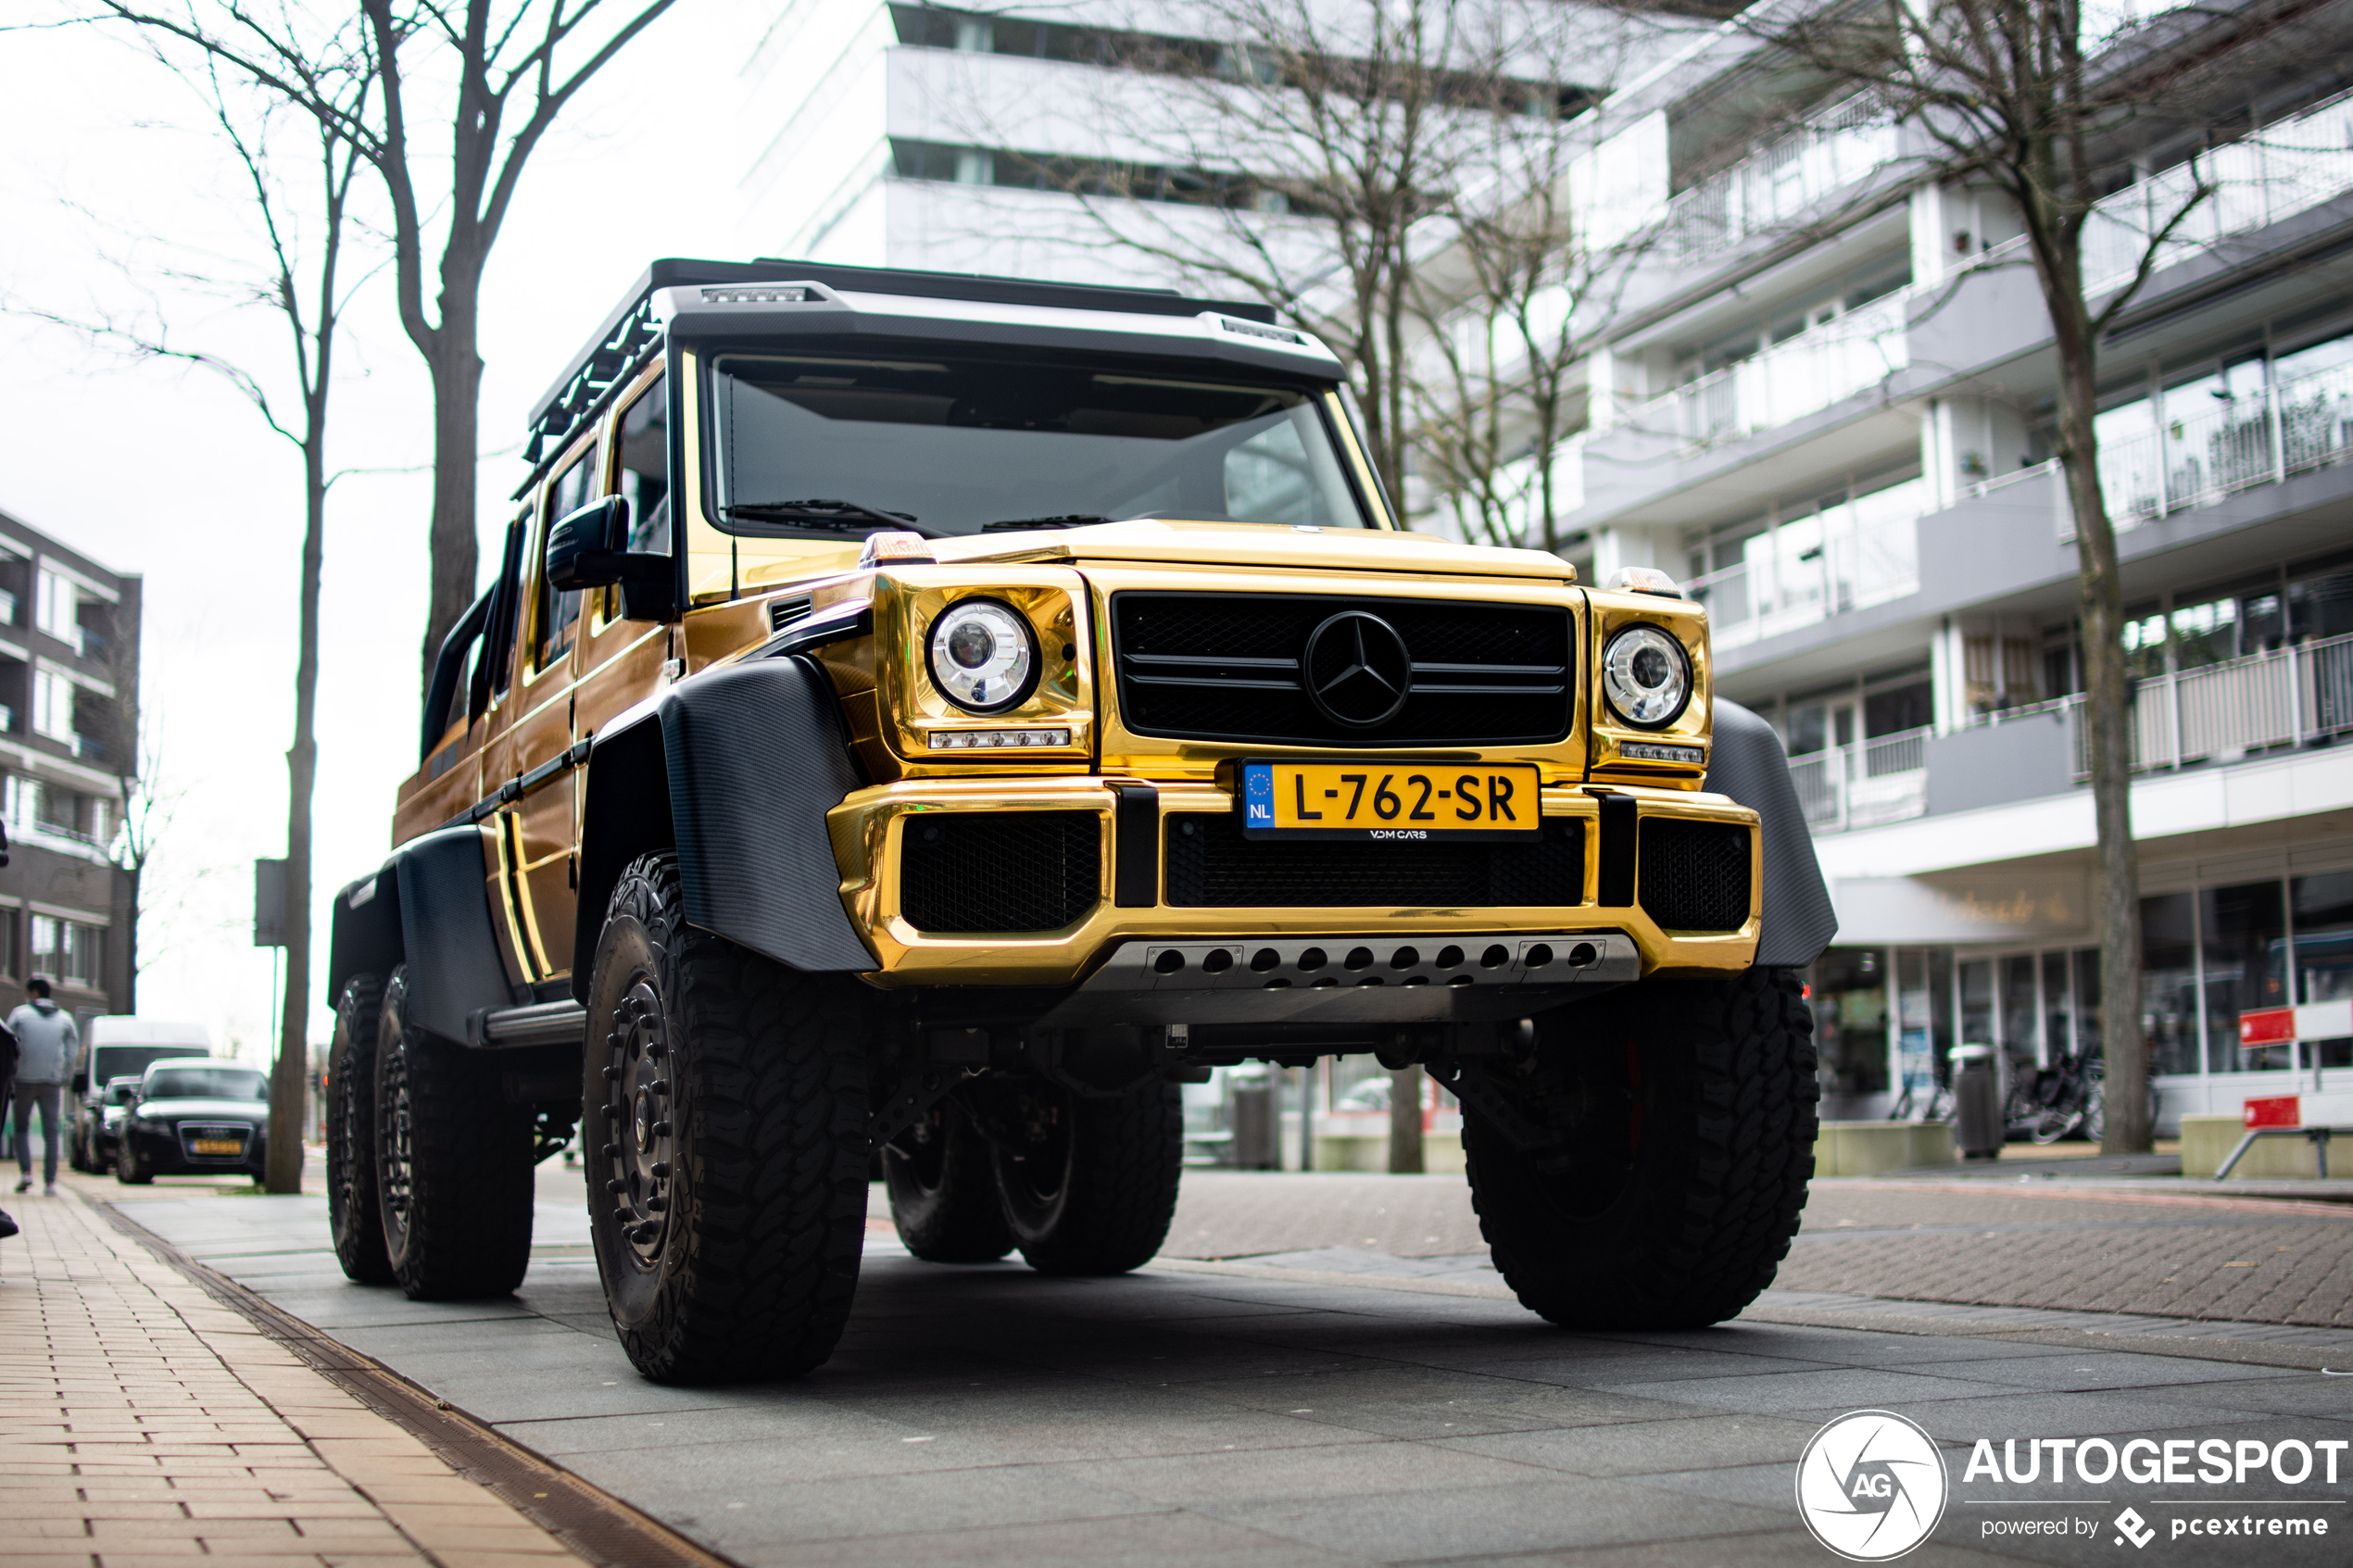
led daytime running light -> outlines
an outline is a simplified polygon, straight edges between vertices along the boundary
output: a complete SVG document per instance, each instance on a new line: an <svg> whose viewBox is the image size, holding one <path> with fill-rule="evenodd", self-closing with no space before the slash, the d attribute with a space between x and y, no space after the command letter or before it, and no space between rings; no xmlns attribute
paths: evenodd
<svg viewBox="0 0 2353 1568"><path fill-rule="evenodd" d="M986 750L1036 747L1068 747L1072 743L1072 734L1068 728L1029 728L1020 729L937 731L930 735L929 744L933 750Z"/></svg>

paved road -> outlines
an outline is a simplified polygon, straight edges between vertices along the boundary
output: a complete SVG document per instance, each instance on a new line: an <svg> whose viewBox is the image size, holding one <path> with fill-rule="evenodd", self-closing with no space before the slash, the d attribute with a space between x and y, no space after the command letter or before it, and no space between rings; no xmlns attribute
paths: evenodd
<svg viewBox="0 0 2353 1568"><path fill-rule="evenodd" d="M2128 1502L2160 1527L2243 1501L2353 1530L2353 1461L2336 1482L2208 1488L1960 1482L1974 1440L2070 1436L2353 1442L2353 1380L2322 1376L2316 1359L2353 1367L2353 1334L2328 1328L2242 1329L2019 1309L1911 1306L1818 1291L1772 1292L1750 1322L1698 1333L1568 1335L1504 1300L1463 1235L1458 1184L1446 1179L1190 1177L1174 1249L1253 1261L1184 1261L1110 1281L1048 1280L1015 1264L950 1269L916 1263L876 1231L850 1331L834 1362L801 1383L756 1388L667 1390L635 1377L611 1339L573 1201L547 1204L532 1275L511 1302L434 1306L348 1285L332 1269L318 1198L215 1198L125 1204L131 1216L276 1303L707 1545L749 1564L1053 1562L1248 1564L1452 1562L1731 1563L1831 1562L1796 1525L1793 1461L1821 1423L1861 1406L1900 1410L1950 1448L1956 1501L1920 1562L2116 1560L2106 1523ZM1899 1243L1962 1250L1948 1205L1969 1195L1911 1194L1892 1214L1842 1198L1823 1207L1796 1262ZM2004 1196L1976 1246L2016 1247L2084 1222L2067 1202ZM2342 1539L2207 1543L2185 1562L2342 1562ZM2081 1515L2096 1539L1986 1537L1992 1521ZM2199 1225L2246 1239L2289 1234L2261 1219L2198 1212ZM2094 1211L2131 1222L2144 1210L2106 1203Z"/></svg>

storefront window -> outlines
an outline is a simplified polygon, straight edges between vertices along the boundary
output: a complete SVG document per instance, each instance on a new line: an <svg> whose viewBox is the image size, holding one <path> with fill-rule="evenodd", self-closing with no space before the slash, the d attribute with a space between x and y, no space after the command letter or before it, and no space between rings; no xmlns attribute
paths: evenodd
<svg viewBox="0 0 2353 1568"><path fill-rule="evenodd" d="M2078 1053L2087 1058L2100 1054L2102 1036L2101 985L2100 957L2096 949L2079 949L2072 954L2074 976L2074 1020Z"/></svg>
<svg viewBox="0 0 2353 1568"><path fill-rule="evenodd" d="M1960 1044L1994 1044L1994 964L1992 960L1973 960L1957 964Z"/></svg>
<svg viewBox="0 0 2353 1568"><path fill-rule="evenodd" d="M2289 884L2295 930L2296 1003L2314 1003L2353 996L2353 871L2296 877ZM2336 1038L2319 1042L2308 1047L2322 1068L2353 1066L2353 1039Z"/></svg>
<svg viewBox="0 0 2353 1568"><path fill-rule="evenodd" d="M1823 1092L1827 1095L1855 1096L1885 1092L1888 1087L1887 989L1883 953L1877 949L1837 948L1825 953L1813 968L1811 989Z"/></svg>
<svg viewBox="0 0 2353 1568"><path fill-rule="evenodd" d="M2074 1010L2070 982L2068 954L2054 951L2042 956L2045 1040L2048 1060L2055 1062L2067 1055L2087 1052L2095 1042L2077 1038L2074 1024Z"/></svg>
<svg viewBox="0 0 2353 1568"><path fill-rule="evenodd" d="M2286 1070L2294 1066L2292 1047L2278 1046L2242 1049L2239 1044L2239 1016L2243 1011L2288 1005L2284 975L2284 912L2281 884L2274 880L2203 890L2198 896L2204 960L2209 1073Z"/></svg>
<svg viewBox="0 0 2353 1568"><path fill-rule="evenodd" d="M2037 995L2035 958L2031 954L2020 954L2002 960L2002 1044L2012 1060L2034 1067L2042 1064L2042 1040L2038 1025L2040 1006Z"/></svg>
<svg viewBox="0 0 2353 1568"><path fill-rule="evenodd" d="M2142 900L2143 960L2142 1011L2144 1035L2152 1050L2151 1072L2159 1074L2195 1074L2198 1070L2198 1031L2193 894L2178 893Z"/></svg>

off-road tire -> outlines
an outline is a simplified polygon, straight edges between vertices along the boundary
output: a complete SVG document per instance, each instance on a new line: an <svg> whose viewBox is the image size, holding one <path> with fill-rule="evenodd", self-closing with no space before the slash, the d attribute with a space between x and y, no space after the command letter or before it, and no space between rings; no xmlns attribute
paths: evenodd
<svg viewBox="0 0 2353 1568"><path fill-rule="evenodd" d="M338 1001L329 1058L324 1113L329 1216L333 1248L346 1276L364 1285L387 1285L396 1279L385 1246L378 1195L374 1108L375 1049L384 990L380 976L362 974L348 980Z"/></svg>
<svg viewBox="0 0 2353 1568"><path fill-rule="evenodd" d="M674 853L642 856L622 873L609 903L590 977L581 1137L592 1239L611 1316L624 1351L643 1375L670 1384L798 1376L827 1360L843 1331L857 1285L867 1205L868 1042L874 1026L873 992L855 977L800 972L686 923Z"/></svg>
<svg viewBox="0 0 2353 1568"><path fill-rule="evenodd" d="M496 1060L412 1025L407 1019L408 977L405 967L395 970L384 987L378 1013L372 1080L377 1212L391 1276L412 1299L458 1299L508 1295L520 1284L528 1266L533 1218L535 1150L532 1110L506 1102Z"/></svg>
<svg viewBox="0 0 2353 1568"><path fill-rule="evenodd" d="M1541 1016L1530 1071L1496 1076L1527 1115L1568 1135L1565 1168L1524 1153L1467 1106L1463 1135L1472 1198L1496 1266L1525 1306L1564 1327L1660 1329L1702 1326L1734 1317L1769 1285L1796 1229L1812 1172L1818 1092L1811 1020L1793 971L1758 968L1730 979L1651 981Z"/></svg>
<svg viewBox="0 0 2353 1568"><path fill-rule="evenodd" d="M1127 1272L1148 1262L1164 1244L1173 1215L1182 1167L1182 1111L1178 1086L1155 1082L1126 1095L1105 1098L1080 1096L1039 1081L1022 1085L1013 1098L1015 1136L999 1136L994 1146L997 1182L1006 1220L1025 1260L1036 1270L1052 1274L1100 1275Z"/></svg>
<svg viewBox="0 0 2353 1568"><path fill-rule="evenodd" d="M996 1261L1004 1258L1016 1245L998 1193L992 1148L963 1107L946 1099L923 1122L882 1150L886 1183L897 1232L912 1255L926 1261L951 1263Z"/></svg>
<svg viewBox="0 0 2353 1568"><path fill-rule="evenodd" d="M140 1160L127 1131L119 1138L115 1168L115 1173L118 1182L124 1185L151 1185L156 1174Z"/></svg>

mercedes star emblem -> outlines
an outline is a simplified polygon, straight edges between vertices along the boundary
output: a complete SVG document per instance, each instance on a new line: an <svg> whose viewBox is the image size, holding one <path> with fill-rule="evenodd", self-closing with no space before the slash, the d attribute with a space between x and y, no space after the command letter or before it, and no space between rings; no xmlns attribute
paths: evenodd
<svg viewBox="0 0 2353 1568"><path fill-rule="evenodd" d="M1397 716L1410 694L1412 680L1411 656L1401 634L1389 622L1369 612L1351 609L1327 619L1310 634L1300 659L1302 685L1318 711L1336 723L1354 730L1377 728Z"/></svg>

